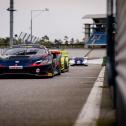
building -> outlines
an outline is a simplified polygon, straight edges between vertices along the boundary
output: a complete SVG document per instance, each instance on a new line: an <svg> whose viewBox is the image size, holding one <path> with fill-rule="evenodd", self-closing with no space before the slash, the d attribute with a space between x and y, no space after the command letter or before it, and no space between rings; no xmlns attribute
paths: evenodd
<svg viewBox="0 0 126 126"><path fill-rule="evenodd" d="M82 18L83 19L92 19L93 23L91 24L92 23L88 23L84 24L85 36L86 43L85 43L88 47L105 46L107 45L107 40L106 29L107 15L103 14L97 14L93 15L87 15Z"/></svg>

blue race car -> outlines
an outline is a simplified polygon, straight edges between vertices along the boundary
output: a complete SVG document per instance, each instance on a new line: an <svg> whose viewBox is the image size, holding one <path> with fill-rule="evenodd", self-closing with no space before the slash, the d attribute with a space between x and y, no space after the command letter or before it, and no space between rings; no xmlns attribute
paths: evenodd
<svg viewBox="0 0 126 126"><path fill-rule="evenodd" d="M88 65L87 57L73 57L69 59L69 62L70 66L79 65L89 66Z"/></svg>
<svg viewBox="0 0 126 126"><path fill-rule="evenodd" d="M56 74L60 74L60 70L56 69L55 68L55 62L53 62L53 56L46 47L37 45L16 45L18 46L14 46L6 50L0 57L0 75L14 75L21 74L32 75L41 77L42 76L47 76L52 77ZM59 68L60 69L60 65Z"/></svg>

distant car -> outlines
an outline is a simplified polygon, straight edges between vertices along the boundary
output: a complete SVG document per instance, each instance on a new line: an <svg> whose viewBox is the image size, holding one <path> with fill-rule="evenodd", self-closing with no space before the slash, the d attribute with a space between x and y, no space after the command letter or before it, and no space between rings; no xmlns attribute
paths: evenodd
<svg viewBox="0 0 126 126"><path fill-rule="evenodd" d="M61 53L61 72L65 72L69 71L69 56L67 51L66 50L62 50L60 51Z"/></svg>
<svg viewBox="0 0 126 126"><path fill-rule="evenodd" d="M71 66L78 65L82 65L87 66L88 64L87 57L73 57L69 59L69 63Z"/></svg>
<svg viewBox="0 0 126 126"><path fill-rule="evenodd" d="M0 75L11 75L11 74L15 75L19 74L32 75L41 77L42 76L46 76L53 77L55 74L56 73L60 74L60 71L57 71L57 62L54 62L54 59L52 55L46 47L38 45L31 45L27 44L29 45L20 45L14 46L6 50L0 57Z"/></svg>

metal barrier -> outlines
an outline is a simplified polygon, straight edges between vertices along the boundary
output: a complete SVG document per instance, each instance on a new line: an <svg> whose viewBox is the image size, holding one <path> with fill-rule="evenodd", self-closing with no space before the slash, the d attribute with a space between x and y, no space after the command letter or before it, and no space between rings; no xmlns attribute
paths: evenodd
<svg viewBox="0 0 126 126"><path fill-rule="evenodd" d="M108 44L107 53L109 61L108 65L109 71L109 86L113 88L113 92L114 104L117 111L117 118L118 126L126 126L126 0L108 0L107 3L108 21L107 19L108 29L107 31L108 35Z"/></svg>

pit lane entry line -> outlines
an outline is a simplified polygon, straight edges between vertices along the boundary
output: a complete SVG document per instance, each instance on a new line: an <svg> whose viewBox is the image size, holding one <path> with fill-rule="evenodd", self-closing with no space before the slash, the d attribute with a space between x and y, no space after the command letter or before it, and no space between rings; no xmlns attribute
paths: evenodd
<svg viewBox="0 0 126 126"><path fill-rule="evenodd" d="M100 113L100 108L102 96L102 88L104 79L105 67L103 67L95 82L93 87L88 97L86 102L81 111L74 125L75 126L96 126L96 122L99 117Z"/></svg>

